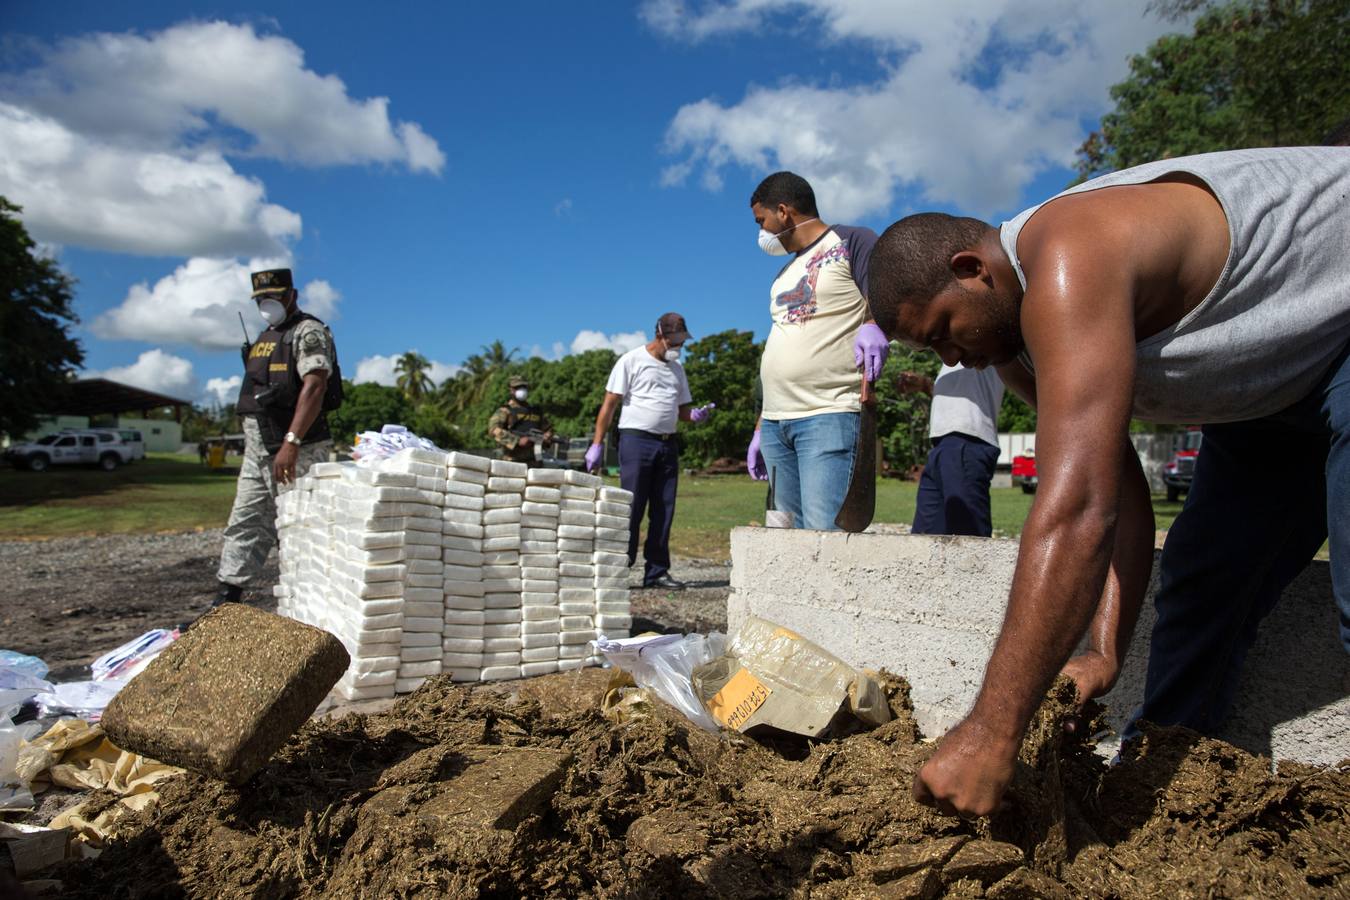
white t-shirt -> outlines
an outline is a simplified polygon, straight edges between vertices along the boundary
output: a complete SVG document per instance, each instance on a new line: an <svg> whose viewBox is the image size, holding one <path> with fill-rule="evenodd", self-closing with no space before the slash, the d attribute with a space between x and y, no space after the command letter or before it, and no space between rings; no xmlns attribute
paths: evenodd
<svg viewBox="0 0 1350 900"><path fill-rule="evenodd" d="M930 421L930 438L934 439L958 432L998 447L997 422L1004 386L995 369L989 366L982 370L944 365L934 382Z"/></svg>
<svg viewBox="0 0 1350 900"><path fill-rule="evenodd" d="M693 402L685 373L680 362L667 362L654 358L643 345L626 353L618 359L611 372L605 388L609 392L622 395L623 399L618 428L623 429L635 429L660 434L673 434L677 429L679 406Z"/></svg>

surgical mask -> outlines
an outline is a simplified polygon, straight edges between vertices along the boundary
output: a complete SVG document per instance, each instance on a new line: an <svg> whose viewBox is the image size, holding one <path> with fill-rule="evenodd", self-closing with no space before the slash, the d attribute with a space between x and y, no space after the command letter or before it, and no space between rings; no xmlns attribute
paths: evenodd
<svg viewBox="0 0 1350 900"><path fill-rule="evenodd" d="M801 225L817 220L812 218L796 224L777 234L772 233L761 227L758 238L759 247L765 252L772 256L787 255L789 251L784 247L781 241L781 235L790 232Z"/></svg>
<svg viewBox="0 0 1350 900"><path fill-rule="evenodd" d="M285 304L271 298L266 298L258 302L258 309L260 314L269 325L278 325L285 321L287 316Z"/></svg>
<svg viewBox="0 0 1350 900"><path fill-rule="evenodd" d="M528 393L527 389L522 388L514 390L513 395L516 400L523 402L527 399Z"/></svg>
<svg viewBox="0 0 1350 900"><path fill-rule="evenodd" d="M664 354L664 359L668 362L676 362L680 359L681 351L679 348L667 348Z"/></svg>

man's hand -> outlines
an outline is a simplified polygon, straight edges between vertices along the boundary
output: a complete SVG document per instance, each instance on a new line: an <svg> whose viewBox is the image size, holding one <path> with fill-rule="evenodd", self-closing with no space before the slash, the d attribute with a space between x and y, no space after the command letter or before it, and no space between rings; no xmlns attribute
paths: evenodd
<svg viewBox="0 0 1350 900"><path fill-rule="evenodd" d="M295 479L296 464L298 457L298 446L289 442L284 442L274 457L273 472L275 481L279 484L288 484Z"/></svg>
<svg viewBox="0 0 1350 900"><path fill-rule="evenodd" d="M1098 651L1092 650L1070 659L1061 670L1061 674L1069 677L1074 681L1077 688L1079 705L1106 694L1114 685L1120 673L1120 666Z"/></svg>
<svg viewBox="0 0 1350 900"><path fill-rule="evenodd" d="M855 365L862 367L866 378L870 382L875 382L881 373L889 353L889 342L881 328L874 323L868 321L860 327L855 339L854 349Z"/></svg>
<svg viewBox="0 0 1350 900"><path fill-rule="evenodd" d="M530 438L522 435L517 437L516 446L518 448L527 448L531 446L532 442Z"/></svg>
<svg viewBox="0 0 1350 900"><path fill-rule="evenodd" d="M698 423L702 422L708 418L716 407L716 403L714 401L703 406L697 407L690 411L690 421L694 423Z"/></svg>
<svg viewBox="0 0 1350 900"><path fill-rule="evenodd" d="M753 434L747 453L747 464L750 478L757 481L767 481L769 477L764 459L760 449L760 442L761 432L757 428Z"/></svg>
<svg viewBox="0 0 1350 900"><path fill-rule="evenodd" d="M949 731L939 742L938 749L915 777L912 790L915 801L934 807L943 814L965 818L989 815L997 810L1014 773L1019 742L999 738L968 718Z"/></svg>
<svg viewBox="0 0 1350 900"><path fill-rule="evenodd" d="M586 452L584 460L585 468L587 472L594 472L599 468L602 452L602 445L599 443L593 443Z"/></svg>

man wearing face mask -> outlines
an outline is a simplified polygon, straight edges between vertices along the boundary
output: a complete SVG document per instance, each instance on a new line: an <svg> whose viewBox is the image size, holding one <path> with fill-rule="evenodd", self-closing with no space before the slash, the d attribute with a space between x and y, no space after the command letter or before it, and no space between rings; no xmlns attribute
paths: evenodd
<svg viewBox="0 0 1350 900"><path fill-rule="evenodd" d="M759 246L772 256L794 255L775 278L770 291L771 328L762 358L763 409L746 457L751 477L759 481L772 477L775 506L791 514L797 527L831 531L847 490L859 427L861 389L860 366L868 382L879 377L889 351L889 340L874 323L866 301L868 266L876 235L868 228L826 224L820 220L813 190L806 180L791 172L778 172L764 179L750 199L751 210L760 229Z"/></svg>
<svg viewBox="0 0 1350 900"><path fill-rule="evenodd" d="M528 380L521 376L512 376L508 382L511 395L506 404L498 408L489 421L488 428L489 436L499 445L504 459L537 465L535 450L536 437L545 445L553 440L552 427L537 406L528 403L529 387Z"/></svg>
<svg viewBox="0 0 1350 900"><path fill-rule="evenodd" d="M606 394L597 418L593 442L585 457L586 470L595 471L600 465L603 441L616 409L622 404L619 425L620 486L633 493L628 554L630 567L636 560L638 541L644 511L649 510L648 534L643 549L645 563L643 587L680 590L686 585L670 576L669 537L673 520L679 464L676 430L678 421L702 422L710 415L715 403L695 408L679 354L689 335L683 316L668 312L657 321L654 340L621 356L611 371L606 387Z"/></svg>
<svg viewBox="0 0 1350 900"><path fill-rule="evenodd" d="M341 376L332 334L322 321L299 310L290 269L277 269L252 273L253 298L267 326L245 352L245 373L236 407L243 424L245 448L234 505L227 525L218 574L219 590L214 604L239 601L243 588L258 575L277 540L275 499L279 487L304 474L313 463L327 460L333 445L326 415L342 401Z"/></svg>

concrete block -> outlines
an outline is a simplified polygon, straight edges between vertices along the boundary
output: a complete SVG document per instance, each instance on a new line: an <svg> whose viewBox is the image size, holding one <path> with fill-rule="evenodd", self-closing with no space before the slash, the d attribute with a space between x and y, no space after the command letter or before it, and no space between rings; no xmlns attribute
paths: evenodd
<svg viewBox="0 0 1350 900"><path fill-rule="evenodd" d="M910 680L918 721L925 734L935 737L960 720L972 705L1003 617L1018 551L1017 541L981 538L823 532L746 527L732 530L732 592L728 600L728 629L733 632L748 615L761 616L799 632L855 666L888 669ZM1328 766L1350 756L1350 658L1340 646L1328 563L1315 561L1295 580L1264 624L1248 659L1233 716L1218 736L1254 752ZM1110 724L1118 730L1142 698L1150 633L1155 619L1152 601L1158 584L1156 562L1146 602L1118 684L1104 699Z"/></svg>

